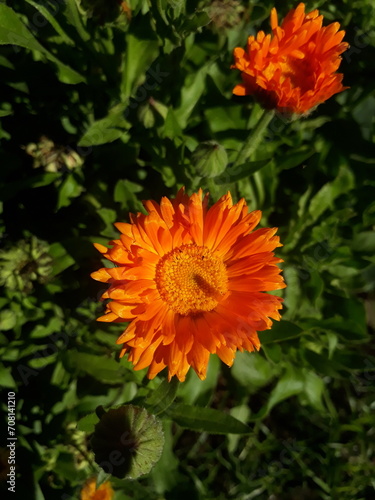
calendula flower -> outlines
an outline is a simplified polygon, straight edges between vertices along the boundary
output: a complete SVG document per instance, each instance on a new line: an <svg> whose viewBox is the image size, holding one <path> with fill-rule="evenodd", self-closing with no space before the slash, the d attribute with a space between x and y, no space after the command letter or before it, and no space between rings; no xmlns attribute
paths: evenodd
<svg viewBox="0 0 375 500"><path fill-rule="evenodd" d="M80 500L112 500L114 495L114 490L113 490L109 481L105 482L100 485L98 489L96 489L96 477L92 477L86 482L81 492Z"/></svg>
<svg viewBox="0 0 375 500"><path fill-rule="evenodd" d="M116 267L101 269L91 275L94 279L111 284L102 297L111 300L107 305L107 312L98 321L111 322L131 322L116 343L124 345L121 354L130 353L128 358L138 370L149 366L148 377L152 378L167 366L169 379L175 375L183 382L190 365L201 379L205 379L209 353L216 353L228 366L232 364L237 349L251 351L260 347L257 331L269 329L272 324L271 318L278 320L282 299L263 292L285 288L277 263L282 261L274 256L273 250L281 245L276 234L277 228L253 230L261 218L261 211L248 212L244 199L233 205L230 192L208 209L208 193L204 197L201 190L189 197L182 188L173 201L163 197L159 205L154 201L143 202L148 214L131 215L131 223L116 223L116 227L122 233L119 239L110 242L112 249L96 244L96 248L109 260L115 263Z"/></svg>
<svg viewBox="0 0 375 500"><path fill-rule="evenodd" d="M323 18L317 9L305 14L305 4L301 3L296 8L290 11L279 27L276 9L272 8L271 17L272 36L261 31L255 36L249 36L246 50L238 47L234 49L235 64L231 67L241 71L243 83L234 88L233 93L240 96L253 95L267 108L285 112L301 114L307 112L333 95L347 89L342 84L343 74L336 73L341 61L340 55L348 48L348 43L342 41L345 33L336 22L322 28Z"/></svg>

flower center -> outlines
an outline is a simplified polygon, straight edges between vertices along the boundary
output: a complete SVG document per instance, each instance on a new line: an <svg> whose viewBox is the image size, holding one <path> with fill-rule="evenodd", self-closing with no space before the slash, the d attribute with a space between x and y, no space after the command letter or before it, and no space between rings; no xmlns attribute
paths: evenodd
<svg viewBox="0 0 375 500"><path fill-rule="evenodd" d="M220 300L227 292L227 276L226 267L221 259L217 258L208 248L191 244L180 246L162 257L157 265L155 279L160 296L173 311L182 315L196 314L214 309Z"/></svg>
<svg viewBox="0 0 375 500"><path fill-rule="evenodd" d="M303 59L297 59L293 57L286 56L281 59L280 65L284 79L287 77L289 77L294 88L298 87L301 89L301 93L305 93L309 90L313 90L315 85L315 81L313 68L308 56Z"/></svg>

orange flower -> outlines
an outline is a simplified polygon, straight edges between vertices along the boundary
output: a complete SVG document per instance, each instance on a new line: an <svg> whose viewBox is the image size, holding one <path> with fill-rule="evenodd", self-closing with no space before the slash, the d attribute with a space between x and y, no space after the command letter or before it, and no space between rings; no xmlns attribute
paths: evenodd
<svg viewBox="0 0 375 500"><path fill-rule="evenodd" d="M283 262L271 252L281 245L276 234L277 228L253 230L261 218L261 211L248 212L243 198L234 206L229 192L208 210L208 193L202 198L202 190L189 197L182 188L173 201L163 197L160 204L147 200L144 205L149 214L131 214L131 224L117 222L116 227L122 233L120 239L110 242L112 249L96 244L96 248L109 260L115 263L116 267L101 269L91 275L96 280L109 283L110 287L101 297L112 299L107 305L106 314L97 320L107 322L131 322L116 343L124 345L120 356L127 352L137 371L149 366L148 377L152 378L168 365L169 379L175 375L183 382L191 365L201 379L205 378L210 353L216 353L228 366L232 364L237 349L252 351L261 347L256 331L272 328L272 319L280 319L281 298L263 292L284 288L285 284L276 263Z"/></svg>
<svg viewBox="0 0 375 500"><path fill-rule="evenodd" d="M249 36L246 51L238 47L234 49L235 64L231 67L241 71L243 83L234 88L233 93L237 95L254 95L266 108L293 113L305 113L319 104L325 101L333 95L346 89L341 82L344 75L336 73L341 61L340 55L348 48L348 43L342 41L346 31L339 31L340 25L336 22L331 24L326 27L322 27L323 18L316 9L306 15L304 3L300 3L297 8L290 11L280 27L278 24L277 13L274 7L271 12L271 24L273 36L260 31L256 37Z"/></svg>
<svg viewBox="0 0 375 500"><path fill-rule="evenodd" d="M114 492L109 481L105 482L96 490L96 477L92 477L87 481L81 491L80 500L113 500Z"/></svg>

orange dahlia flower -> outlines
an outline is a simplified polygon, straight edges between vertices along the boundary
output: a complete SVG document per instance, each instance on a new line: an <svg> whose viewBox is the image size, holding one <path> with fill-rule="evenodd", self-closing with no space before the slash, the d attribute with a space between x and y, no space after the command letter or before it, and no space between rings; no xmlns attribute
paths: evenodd
<svg viewBox="0 0 375 500"><path fill-rule="evenodd" d="M111 250L100 244L95 245L105 258L115 263L116 267L101 269L91 275L94 279L111 284L102 297L111 300L107 305L106 314L97 320L107 322L131 322L116 343L124 345L120 356L129 351L129 359L138 370L149 366L148 377L152 378L168 365L169 380L174 374L183 382L191 365L201 379L205 378L210 353L215 353L228 365L232 364L237 349L252 351L261 347L256 331L269 329L272 324L271 318L278 320L282 298L263 292L285 288L284 282L277 264L282 261L274 256L273 250L281 245L276 234L277 228L253 230L261 218L261 211L248 212L244 199L233 205L229 192L208 210L208 193L203 197L202 190L189 197L182 188L173 201L163 197L160 204L153 201L143 202L148 214L130 215L131 223L115 223L121 234L120 239L110 242Z"/></svg>
<svg viewBox="0 0 375 500"><path fill-rule="evenodd" d="M114 492L109 481L105 482L96 490L96 477L92 477L87 481L81 491L80 500L112 500L114 496Z"/></svg>
<svg viewBox="0 0 375 500"><path fill-rule="evenodd" d="M280 26L278 24L277 13L274 7L271 12L271 25L273 36L260 31L256 37L249 36L246 50L238 47L234 49L235 64L231 67L241 71L243 83L236 86L232 92L236 95L254 95L266 108L275 109L289 113L305 113L332 96L346 89L342 84L343 74L336 73L341 61L340 55L349 47L348 43L342 41L345 34L343 30L339 31L340 25L336 22L322 28L323 17L316 9L306 15L304 3L300 3L297 8L290 11Z"/></svg>

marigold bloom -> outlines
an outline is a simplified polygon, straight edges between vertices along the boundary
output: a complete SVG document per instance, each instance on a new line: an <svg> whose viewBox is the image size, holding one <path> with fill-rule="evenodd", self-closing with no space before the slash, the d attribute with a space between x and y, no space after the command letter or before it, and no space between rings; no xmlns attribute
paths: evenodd
<svg viewBox="0 0 375 500"><path fill-rule="evenodd" d="M114 495L114 490L113 490L109 481L105 482L96 490L96 477L92 477L87 481L81 491L80 500L112 500Z"/></svg>
<svg viewBox="0 0 375 500"><path fill-rule="evenodd" d="M173 201L163 197L160 204L153 201L143 202L148 214L131 215L131 224L123 223L114 224L121 233L120 239L110 242L112 249L96 243L95 247L117 266L112 268L103 268L91 275L96 280L109 283L110 287L101 297L112 300L107 305L106 314L97 320L108 322L131 322L116 343L124 345L120 355L129 352L129 359L138 370L149 366L148 377L152 378L168 365L169 380L174 374L182 382L191 365L201 379L205 378L210 353L216 353L228 366L232 364L237 349L252 351L261 347L256 331L269 329L272 324L271 318L280 319L281 298L263 292L285 288L277 263L282 262L271 252L281 245L276 234L277 228L253 230L261 218L261 211L248 212L244 199L233 205L230 193L225 195L208 210L208 193L203 197L202 190L189 197L182 188Z"/></svg>
<svg viewBox="0 0 375 500"><path fill-rule="evenodd" d="M342 41L345 34L343 30L339 31L340 25L336 22L322 28L323 17L317 9L305 14L305 4L301 3L296 8L290 11L280 26L278 24L277 13L274 7L271 12L271 25L273 36L260 31L256 37L249 36L246 50L238 47L234 49L235 64L231 67L241 71L243 83L236 86L232 92L237 95L254 95L266 108L275 109L289 113L303 113L307 112L333 95L347 89L341 84L343 75L336 73L341 61L340 55L348 48L348 43Z"/></svg>

